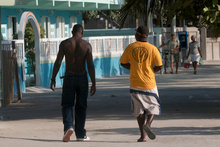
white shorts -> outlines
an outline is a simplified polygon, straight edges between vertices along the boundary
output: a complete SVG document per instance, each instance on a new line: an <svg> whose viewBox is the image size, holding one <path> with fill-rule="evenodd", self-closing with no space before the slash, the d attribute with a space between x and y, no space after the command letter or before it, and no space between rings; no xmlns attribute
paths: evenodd
<svg viewBox="0 0 220 147"><path fill-rule="evenodd" d="M130 90L131 102L131 111L133 116L137 117L141 114L152 115L150 114L156 115L160 115L161 111L160 106L160 102L158 94L157 87L153 88L155 89L142 90L144 89L132 88L132 86Z"/></svg>
<svg viewBox="0 0 220 147"><path fill-rule="evenodd" d="M190 54L191 58L191 61L193 62L197 61L198 63L200 59L200 54L199 53L197 54Z"/></svg>

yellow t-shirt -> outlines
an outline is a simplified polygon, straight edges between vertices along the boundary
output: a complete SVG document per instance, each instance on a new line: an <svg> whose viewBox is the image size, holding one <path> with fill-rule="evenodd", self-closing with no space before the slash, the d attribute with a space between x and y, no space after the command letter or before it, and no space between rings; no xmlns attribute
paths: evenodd
<svg viewBox="0 0 220 147"><path fill-rule="evenodd" d="M130 62L130 86L143 89L152 89L157 86L156 85L155 76L153 67L156 66L162 66L162 60L159 52L157 48L153 45L147 42L141 42L137 41L137 42L131 44L127 46L127 47L122 55L120 59L120 61L122 64L126 64Z"/></svg>

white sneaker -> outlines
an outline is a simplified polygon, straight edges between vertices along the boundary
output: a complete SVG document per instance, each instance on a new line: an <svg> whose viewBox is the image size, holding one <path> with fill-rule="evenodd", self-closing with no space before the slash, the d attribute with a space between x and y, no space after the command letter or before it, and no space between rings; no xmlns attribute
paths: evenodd
<svg viewBox="0 0 220 147"><path fill-rule="evenodd" d="M70 138L74 131L73 128L71 128L67 130L64 134L63 138L63 142L69 142L70 140Z"/></svg>
<svg viewBox="0 0 220 147"><path fill-rule="evenodd" d="M77 138L77 141L89 141L91 139L87 136L84 136L84 138Z"/></svg>

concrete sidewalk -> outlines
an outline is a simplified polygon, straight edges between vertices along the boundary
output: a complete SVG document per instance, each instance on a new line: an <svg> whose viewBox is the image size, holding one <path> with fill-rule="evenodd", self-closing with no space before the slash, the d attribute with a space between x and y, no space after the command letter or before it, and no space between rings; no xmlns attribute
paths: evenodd
<svg viewBox="0 0 220 147"><path fill-rule="evenodd" d="M165 75L156 74L157 83L162 103L162 115L156 117L152 125L153 129L157 136L155 140L148 140L144 143L140 143L136 142L139 137L139 131L136 119L130 114L129 80L129 76L125 75L97 80L97 91L96 95L88 98L88 113L86 125L87 134L92 140L88 142L76 142L73 134L71 143L62 143L63 129L60 104L61 92L61 87L57 88L55 92L50 91L42 88L31 88L28 93L23 94L23 102L19 104L12 104L6 107L0 108L0 147L59 147L63 146L90 147L140 147L144 146L159 147L214 147L220 146L220 64L210 64L204 65L198 67L198 74L194 76L192 68L188 69L180 68L179 74L163 74Z"/></svg>

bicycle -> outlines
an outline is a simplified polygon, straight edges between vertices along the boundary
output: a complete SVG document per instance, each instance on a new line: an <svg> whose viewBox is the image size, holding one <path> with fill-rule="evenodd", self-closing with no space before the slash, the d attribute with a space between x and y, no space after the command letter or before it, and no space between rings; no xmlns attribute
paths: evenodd
<svg viewBox="0 0 220 147"><path fill-rule="evenodd" d="M166 73L167 70L166 71L167 68L168 66L169 68L170 58L170 51L166 50L164 50L163 58L164 68L164 73L167 74L167 71Z"/></svg>

